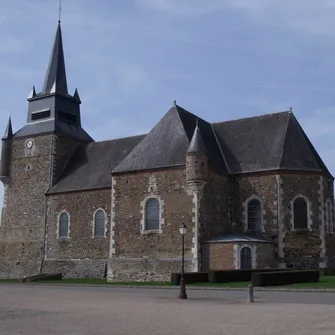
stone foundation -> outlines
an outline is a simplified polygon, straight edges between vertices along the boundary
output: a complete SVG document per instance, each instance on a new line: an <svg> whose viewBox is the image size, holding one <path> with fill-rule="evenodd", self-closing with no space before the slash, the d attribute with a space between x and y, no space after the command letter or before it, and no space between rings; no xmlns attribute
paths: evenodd
<svg viewBox="0 0 335 335"><path fill-rule="evenodd" d="M157 282L170 281L172 272L181 272L181 259L170 259L158 258L154 259L144 258L113 258L109 260L108 276L107 279L109 282L116 281L123 281L134 282L138 281ZM192 259L185 259L185 272L192 272Z"/></svg>
<svg viewBox="0 0 335 335"><path fill-rule="evenodd" d="M42 272L45 273L57 273L61 272L63 274L63 278L104 278L106 269L107 259L97 259L93 260L87 259L82 260L44 260Z"/></svg>

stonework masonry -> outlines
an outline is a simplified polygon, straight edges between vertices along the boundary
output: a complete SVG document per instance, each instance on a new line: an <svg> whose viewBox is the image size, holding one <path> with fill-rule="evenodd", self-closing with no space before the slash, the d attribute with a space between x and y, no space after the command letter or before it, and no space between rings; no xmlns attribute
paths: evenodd
<svg viewBox="0 0 335 335"><path fill-rule="evenodd" d="M13 140L13 151L11 176L11 180L6 189L6 205L3 210L2 223L0 231L0 277L9 278L14 278L39 273L43 256L43 248L46 214L46 201L45 194L50 185L52 142L52 135L34 136L34 150L33 155L26 151L26 140L18 138Z"/></svg>
<svg viewBox="0 0 335 335"><path fill-rule="evenodd" d="M101 278L104 276L109 255L110 230L111 196L111 189L100 189L82 192L74 192L48 196L48 215L46 237L46 252L43 267L43 272L63 272L64 277L82 277ZM93 215L98 209L102 209L106 214L106 237L93 237L93 230L94 221ZM69 212L71 222L69 238L58 238L58 215L64 211Z"/></svg>
<svg viewBox="0 0 335 335"><path fill-rule="evenodd" d="M202 249L204 242L214 237L226 234L230 232L228 212L229 194L229 179L227 176L221 175L211 172L209 174L207 183L204 188L202 197L200 201L200 216L199 237L198 239L200 248L199 253L200 263L204 268L208 267L201 258L204 252Z"/></svg>
<svg viewBox="0 0 335 335"><path fill-rule="evenodd" d="M188 225L188 232L185 237L185 260L186 270L190 271L192 267L192 201L192 197L187 194L185 189L186 185L185 168L160 171L142 172L130 174L114 175L113 180L114 214L113 223L114 227L113 240L115 251L110 257L108 276L108 281L119 280L145 280L150 281L169 280L171 272L180 271L181 253L181 238L178 230L182 221ZM142 234L142 222L141 203L153 192L164 201L164 224L161 231ZM156 190L148 190L150 175L156 176Z"/></svg>
<svg viewBox="0 0 335 335"><path fill-rule="evenodd" d="M261 199L263 205L262 214L262 220L264 223L264 230L262 235L270 238L277 235L277 225L275 220L277 217L276 194L276 178L275 174L252 174L248 175L239 175L231 178L232 214L232 231L241 233L246 231L246 208L242 205L244 204L253 197Z"/></svg>
<svg viewBox="0 0 335 335"><path fill-rule="evenodd" d="M249 247L252 251L252 262L253 268L276 268L277 264L275 260L275 245L268 243L235 243L232 242L228 243L206 243L204 248L208 248L209 258L210 262L207 270L215 271L219 270L240 269L240 250L244 247Z"/></svg>
<svg viewBox="0 0 335 335"><path fill-rule="evenodd" d="M285 236L283 240L285 244L284 251L284 262L287 267L304 268L318 268L320 263L325 260L320 258L322 251L322 242L320 238L320 230L323 229L321 208L320 203L323 197L320 193L320 176L316 175L296 174L282 174L281 177L283 181L282 186L283 191L282 206L282 219L285 230ZM310 229L306 230L294 230L292 226L293 220L293 215L292 200L299 195L304 196L308 201L309 205Z"/></svg>
<svg viewBox="0 0 335 335"><path fill-rule="evenodd" d="M54 185L58 178L65 168L77 147L78 143L74 140L66 136L62 135L55 135L53 138L53 163L52 161L53 168L52 185Z"/></svg>

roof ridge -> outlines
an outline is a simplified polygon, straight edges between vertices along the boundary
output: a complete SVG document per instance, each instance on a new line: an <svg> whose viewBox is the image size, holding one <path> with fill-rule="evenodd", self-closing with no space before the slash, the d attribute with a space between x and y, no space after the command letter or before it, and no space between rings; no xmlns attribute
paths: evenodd
<svg viewBox="0 0 335 335"><path fill-rule="evenodd" d="M282 165L282 161L284 156L285 148L285 147L287 136L289 124L290 118L291 120L291 115L293 115L293 113L291 112L289 112L287 120L287 124L286 125L284 137L282 145L282 150L280 156L279 164L278 169L279 167L279 170Z"/></svg>
<svg viewBox="0 0 335 335"><path fill-rule="evenodd" d="M268 117L281 114L287 114L291 113L294 114L290 111L280 111L282 112L267 113L259 115L254 116L250 116L241 118L232 119L224 121L213 122L210 124L214 125L229 122L245 120L251 119L255 118Z"/></svg>
<svg viewBox="0 0 335 335"><path fill-rule="evenodd" d="M148 134L141 134L139 135L135 135L124 137L120 137L112 139L105 140L92 142L88 144L96 144L109 142L121 140L125 139L129 139L139 137L145 136Z"/></svg>
<svg viewBox="0 0 335 335"><path fill-rule="evenodd" d="M229 165L228 164L227 160L223 152L223 150L219 142L217 134L213 125L214 124L210 124L214 137L220 152L223 160L226 166L228 173L231 174L231 170Z"/></svg>

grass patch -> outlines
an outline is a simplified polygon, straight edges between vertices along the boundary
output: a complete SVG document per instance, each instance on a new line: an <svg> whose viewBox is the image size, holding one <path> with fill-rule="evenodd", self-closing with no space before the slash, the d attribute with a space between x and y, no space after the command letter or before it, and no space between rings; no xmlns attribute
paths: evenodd
<svg viewBox="0 0 335 335"><path fill-rule="evenodd" d="M18 279L0 279L0 284L3 283L18 283L19 282Z"/></svg>
<svg viewBox="0 0 335 335"><path fill-rule="evenodd" d="M53 281L38 281L41 283L48 283L69 284L76 284L97 285L111 285L130 286L172 286L170 282L110 282L112 283L106 282L108 281L104 279L92 278L78 278L72 279L68 278L70 279L57 280Z"/></svg>

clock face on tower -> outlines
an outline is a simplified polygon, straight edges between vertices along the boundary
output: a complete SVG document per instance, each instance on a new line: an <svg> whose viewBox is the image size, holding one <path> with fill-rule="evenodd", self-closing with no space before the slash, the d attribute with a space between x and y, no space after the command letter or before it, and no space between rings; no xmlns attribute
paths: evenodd
<svg viewBox="0 0 335 335"><path fill-rule="evenodd" d="M29 149L31 149L33 146L33 141L32 140L28 140L26 143L26 147Z"/></svg>

